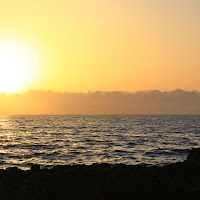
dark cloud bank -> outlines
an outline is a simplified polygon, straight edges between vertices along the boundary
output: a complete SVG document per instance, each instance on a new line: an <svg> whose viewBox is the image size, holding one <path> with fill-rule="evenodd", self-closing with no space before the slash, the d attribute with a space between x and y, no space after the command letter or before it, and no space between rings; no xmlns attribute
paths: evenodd
<svg viewBox="0 0 200 200"><path fill-rule="evenodd" d="M0 114L5 115L19 115L44 114L48 115L52 114L59 115L93 114L163 114L200 114L200 93L196 91L184 91L178 88L177 90L168 92L162 92L157 90L134 92L122 92L118 91L106 92L100 92L100 91L84 93L74 93L64 92L66 93L39 90L41 91L29 91L23 94L16 94L8 95L1 93L0 96Z"/></svg>

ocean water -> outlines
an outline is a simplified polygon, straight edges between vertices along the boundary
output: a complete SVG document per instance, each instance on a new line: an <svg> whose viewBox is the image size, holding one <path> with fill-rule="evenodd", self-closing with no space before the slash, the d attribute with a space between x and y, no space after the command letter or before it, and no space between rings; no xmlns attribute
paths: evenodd
<svg viewBox="0 0 200 200"><path fill-rule="evenodd" d="M39 164L43 167L52 167L56 165L67 165L85 164L89 165L95 163L105 163L115 164L119 163L135 165L135 164L154 165L161 166L167 164L185 160L189 151L193 147L200 147L200 116L195 115L193 116L145 116L123 115L115 115L111 116L0 116L0 168L17 167L24 169L30 169L31 164Z"/></svg>

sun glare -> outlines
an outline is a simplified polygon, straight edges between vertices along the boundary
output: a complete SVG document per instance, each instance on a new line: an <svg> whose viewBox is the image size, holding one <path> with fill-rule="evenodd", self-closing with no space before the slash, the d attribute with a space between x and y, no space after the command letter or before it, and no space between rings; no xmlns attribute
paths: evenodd
<svg viewBox="0 0 200 200"><path fill-rule="evenodd" d="M0 92L9 93L21 92L24 90L28 88L28 86L32 83L35 78L37 65L37 58L35 53L29 46L22 42L13 40L0 40Z"/></svg>

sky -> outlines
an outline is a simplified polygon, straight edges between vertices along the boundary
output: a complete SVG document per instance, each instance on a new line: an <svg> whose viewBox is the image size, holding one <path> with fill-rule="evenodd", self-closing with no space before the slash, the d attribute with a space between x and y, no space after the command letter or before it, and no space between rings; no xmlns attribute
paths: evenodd
<svg viewBox="0 0 200 200"><path fill-rule="evenodd" d="M0 73L4 79L0 84L0 92L25 92L29 90L50 90L55 92L122 91L130 92L155 90L166 91L172 91L180 88L187 91L200 90L200 61L199 57L200 47L200 0L194 0L74 0L29 0L9 0L0 2L0 45L2 40L12 50L0 62ZM4 49L0 47L0 58ZM24 63L23 69L19 67L20 63ZM5 71L5 63L9 70ZM7 62L6 57L13 61ZM21 57L20 61L14 57ZM4 86L9 84L9 89Z"/></svg>
<svg viewBox="0 0 200 200"><path fill-rule="evenodd" d="M0 114L6 115L21 114L121 114L200 114L200 61L199 57L200 47L200 0L194 0L72 0L8 0L0 2Z"/></svg>

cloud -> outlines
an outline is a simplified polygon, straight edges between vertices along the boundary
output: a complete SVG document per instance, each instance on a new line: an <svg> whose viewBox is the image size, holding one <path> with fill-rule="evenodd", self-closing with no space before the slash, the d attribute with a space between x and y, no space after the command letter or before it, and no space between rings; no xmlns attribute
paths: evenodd
<svg viewBox="0 0 200 200"><path fill-rule="evenodd" d="M200 93L196 91L184 91L178 88L177 90L168 92L166 91L162 92L158 90L133 92L122 92L118 91L104 92L100 91L84 93L77 93L45 91L41 90L37 91L29 91L23 94L16 94L8 95L1 93L0 96L0 114L5 115L45 115L75 115L82 114L80 115L93 114L142 114L200 114Z"/></svg>

